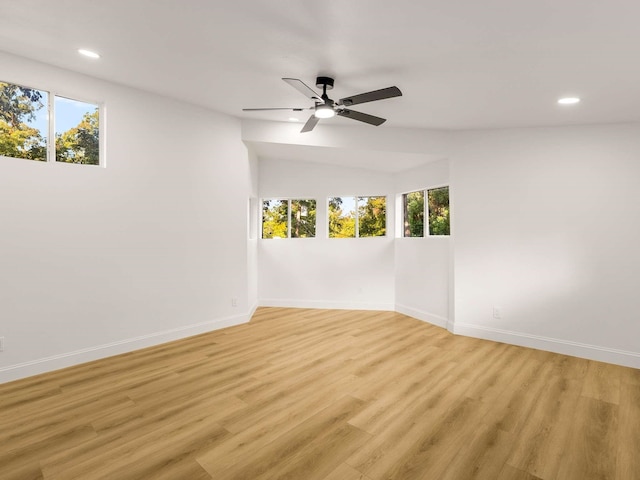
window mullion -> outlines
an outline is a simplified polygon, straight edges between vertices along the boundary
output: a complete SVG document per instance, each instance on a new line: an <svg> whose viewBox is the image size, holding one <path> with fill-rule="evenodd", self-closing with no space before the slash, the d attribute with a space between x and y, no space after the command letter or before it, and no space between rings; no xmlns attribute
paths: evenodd
<svg viewBox="0 0 640 480"><path fill-rule="evenodd" d="M427 237L430 235L429 228L429 216L428 195L428 191L426 188L423 192L423 237Z"/></svg>
<svg viewBox="0 0 640 480"><path fill-rule="evenodd" d="M359 207L360 197L356 196L355 197L355 229L354 227L355 233L355 238L359 238Z"/></svg>
<svg viewBox="0 0 640 480"><path fill-rule="evenodd" d="M47 162L55 162L56 157L55 132L55 125L54 123L55 119L54 104L55 104L54 100L55 94L51 90L48 95L48 128L47 151Z"/></svg>
<svg viewBox="0 0 640 480"><path fill-rule="evenodd" d="M288 221L287 234L287 238L290 239L291 237L291 229L292 219L291 210L292 212L291 203L291 199L288 199Z"/></svg>

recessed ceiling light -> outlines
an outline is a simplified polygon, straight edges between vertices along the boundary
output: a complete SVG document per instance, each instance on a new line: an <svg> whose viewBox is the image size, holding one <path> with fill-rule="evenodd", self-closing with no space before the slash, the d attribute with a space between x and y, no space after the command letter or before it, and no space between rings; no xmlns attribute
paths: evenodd
<svg viewBox="0 0 640 480"><path fill-rule="evenodd" d="M576 97L563 97L565 98L561 98L558 100L558 104L565 105L569 105L576 104L580 102L580 98Z"/></svg>
<svg viewBox="0 0 640 480"><path fill-rule="evenodd" d="M299 119L294 117L290 117L287 119L291 122L295 122L299 121Z"/></svg>
<svg viewBox="0 0 640 480"><path fill-rule="evenodd" d="M100 58L100 55L99 54L89 50L83 49L78 49L78 53L87 57L96 59Z"/></svg>

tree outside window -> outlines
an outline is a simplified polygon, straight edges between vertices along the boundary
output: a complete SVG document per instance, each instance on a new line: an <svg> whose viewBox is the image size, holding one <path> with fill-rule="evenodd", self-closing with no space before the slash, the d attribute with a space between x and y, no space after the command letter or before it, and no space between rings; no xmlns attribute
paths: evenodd
<svg viewBox="0 0 640 480"><path fill-rule="evenodd" d="M270 200L263 200L262 223L262 238L266 239L273 238L287 238L288 234L288 200L280 200L272 199Z"/></svg>
<svg viewBox="0 0 640 480"><path fill-rule="evenodd" d="M446 236L450 235L450 218L449 195L449 186L417 191L404 194L402 197L403 207L403 236L405 237ZM425 216L427 217L428 223L428 229L425 234ZM425 197L428 199L425 205Z"/></svg>
<svg viewBox="0 0 640 480"><path fill-rule="evenodd" d="M0 82L0 155L15 158L43 161L47 161L48 111L48 93L42 91L8 83ZM44 118L44 124L37 121Z"/></svg>
<svg viewBox="0 0 640 480"><path fill-rule="evenodd" d="M450 220L449 197L449 187L444 187L428 190L429 233L429 235L442 235L446 236L450 235Z"/></svg>
<svg viewBox="0 0 640 480"><path fill-rule="evenodd" d="M97 105L54 95L53 112L55 119L55 141L50 144L48 140L49 136L49 92L4 82L0 82L0 156L45 161L50 158L60 162L96 165L100 165L100 110ZM48 154L48 147L53 150Z"/></svg>
<svg viewBox="0 0 640 480"><path fill-rule="evenodd" d="M404 237L424 237L424 191L417 191L409 193L403 195L404 229Z"/></svg>
<svg viewBox="0 0 640 480"><path fill-rule="evenodd" d="M355 205L355 197L330 197L328 203L329 238L355 238L355 218L356 214Z"/></svg>
<svg viewBox="0 0 640 480"><path fill-rule="evenodd" d="M382 196L358 197L331 197L328 201L328 214L329 238L344 238L386 236L386 197Z"/></svg>
<svg viewBox="0 0 640 480"><path fill-rule="evenodd" d="M56 140L56 161L60 162L95 165L99 165L99 109L96 105L56 96L55 98L56 128L55 136Z"/></svg>
<svg viewBox="0 0 640 480"><path fill-rule="evenodd" d="M262 220L262 239L277 238L311 238L315 237L316 231L316 200L312 199L263 199Z"/></svg>
<svg viewBox="0 0 640 480"><path fill-rule="evenodd" d="M316 236L316 200L291 200L291 238L311 238Z"/></svg>
<svg viewBox="0 0 640 480"><path fill-rule="evenodd" d="M358 197L358 237L365 237L386 236L386 197L380 196L376 197Z"/></svg>

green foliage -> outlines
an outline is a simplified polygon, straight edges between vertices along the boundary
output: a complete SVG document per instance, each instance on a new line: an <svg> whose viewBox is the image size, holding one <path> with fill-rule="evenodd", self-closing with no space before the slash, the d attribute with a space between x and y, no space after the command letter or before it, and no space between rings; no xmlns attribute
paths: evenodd
<svg viewBox="0 0 640 480"><path fill-rule="evenodd" d="M26 123L35 120L36 112L45 106L42 100L43 94L37 90L6 83L0 82L0 155L10 157L46 161L46 141L39 130L32 127Z"/></svg>
<svg viewBox="0 0 640 480"><path fill-rule="evenodd" d="M30 125L36 118L36 113L45 107L47 93L17 85L0 82L0 155L17 158L32 159L46 161L47 155L46 138L48 132L42 132ZM61 162L99 165L99 111L97 107L94 112L85 114L76 127L71 128L67 131L56 135L56 160Z"/></svg>
<svg viewBox="0 0 640 480"><path fill-rule="evenodd" d="M60 134L56 134L56 161L70 163L99 165L99 111L97 107L93 113L86 113L78 125Z"/></svg>
<svg viewBox="0 0 640 480"><path fill-rule="evenodd" d="M404 221L404 237L424 237L424 191L417 191L403 195Z"/></svg>
<svg viewBox="0 0 640 480"><path fill-rule="evenodd" d="M291 238L308 238L315 237L316 231L316 200L291 200Z"/></svg>
<svg viewBox="0 0 640 480"><path fill-rule="evenodd" d="M450 235L450 222L449 199L449 187L436 188L428 191L429 219L429 235Z"/></svg>
<svg viewBox="0 0 640 480"><path fill-rule="evenodd" d="M385 236L386 232L386 197L358 197L358 233L359 237Z"/></svg>
<svg viewBox="0 0 640 480"><path fill-rule="evenodd" d="M345 214L342 209L342 204L343 202L341 197L334 197L329 199L329 207L328 211L329 221L329 238L355 238L355 212L351 211Z"/></svg>
<svg viewBox="0 0 640 480"><path fill-rule="evenodd" d="M20 124L19 127L12 127L3 120L0 120L0 155L15 158L19 158L35 160L46 161L46 146L45 141L41 136L39 131L24 124Z"/></svg>
<svg viewBox="0 0 640 480"><path fill-rule="evenodd" d="M386 234L386 197L348 197L356 206L357 213L353 210L346 212L344 211L343 198L339 197L334 197L329 199L328 217L329 217L329 238L356 238L356 218L358 223L357 236L360 237L383 236Z"/></svg>
<svg viewBox="0 0 640 480"><path fill-rule="evenodd" d="M287 226L288 214L288 200L264 200L263 203L262 226L262 238L286 238L288 225Z"/></svg>
<svg viewBox="0 0 640 480"><path fill-rule="evenodd" d="M22 124L35 120L35 113L43 107L42 98L42 92L37 90L11 84L0 82L0 119L11 127L16 128Z"/></svg>

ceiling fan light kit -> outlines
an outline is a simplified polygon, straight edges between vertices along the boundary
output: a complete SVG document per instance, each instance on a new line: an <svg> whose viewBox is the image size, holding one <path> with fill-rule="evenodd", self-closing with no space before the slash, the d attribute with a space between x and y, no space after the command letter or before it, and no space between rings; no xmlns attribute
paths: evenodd
<svg viewBox="0 0 640 480"><path fill-rule="evenodd" d="M303 127L301 133L312 131L320 119L330 118L336 115L376 126L382 125L387 119L348 109L346 107L363 103L401 96L402 92L395 86L343 98L336 102L328 97L327 91L334 88L334 78L319 76L316 80L316 88L322 88L321 96L299 79L289 78L283 78L283 80L301 93L307 98L315 102L314 107L304 108L256 108L242 109L246 111L287 110L294 111L313 110L313 113Z"/></svg>
<svg viewBox="0 0 640 480"><path fill-rule="evenodd" d="M315 109L314 116L320 119L327 118L329 118L335 116L335 112L332 106L325 104L319 104Z"/></svg>

